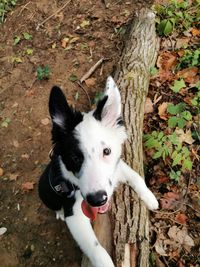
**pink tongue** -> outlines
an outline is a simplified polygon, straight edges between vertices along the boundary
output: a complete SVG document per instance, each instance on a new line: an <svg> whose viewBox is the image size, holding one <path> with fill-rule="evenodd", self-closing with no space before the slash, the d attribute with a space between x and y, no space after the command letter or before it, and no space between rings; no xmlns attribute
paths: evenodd
<svg viewBox="0 0 200 267"><path fill-rule="evenodd" d="M96 219L97 213L104 213L108 210L109 204L110 203L107 203L104 205L100 207L93 207L88 204L85 200L83 200L81 205L83 213L85 213L83 214L92 220L92 221Z"/></svg>

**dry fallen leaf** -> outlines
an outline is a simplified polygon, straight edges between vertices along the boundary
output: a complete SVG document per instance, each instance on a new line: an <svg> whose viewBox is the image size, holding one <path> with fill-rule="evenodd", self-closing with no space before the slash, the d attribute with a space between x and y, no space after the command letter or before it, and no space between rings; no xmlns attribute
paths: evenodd
<svg viewBox="0 0 200 267"><path fill-rule="evenodd" d="M175 49L179 49L184 47L184 46L188 45L188 44L190 40L190 38L177 38L176 41Z"/></svg>
<svg viewBox="0 0 200 267"><path fill-rule="evenodd" d="M179 203L180 199L180 195L177 193L172 192L168 192L163 194L163 198L160 199L161 208L166 209L174 209Z"/></svg>
<svg viewBox="0 0 200 267"><path fill-rule="evenodd" d="M177 54L173 52L172 52L165 51L161 53L158 58L157 63L158 68L161 70L171 71L176 65L177 63Z"/></svg>
<svg viewBox="0 0 200 267"><path fill-rule="evenodd" d="M13 140L13 146L16 148L20 147L19 146L19 142L17 140Z"/></svg>
<svg viewBox="0 0 200 267"><path fill-rule="evenodd" d="M168 119L168 116L166 110L167 112L167 108L169 104L168 102L163 102L162 104L158 106L158 114L161 119L166 120Z"/></svg>
<svg viewBox="0 0 200 267"><path fill-rule="evenodd" d="M196 80L195 77L198 73L198 68L196 67L189 67L191 68L186 68L182 70L178 71L178 74L177 72L176 77L177 79L182 78L186 81L185 82L192 84L195 83Z"/></svg>
<svg viewBox="0 0 200 267"><path fill-rule="evenodd" d="M188 131L187 129L185 133L183 129L181 129L177 128L175 131L177 135L177 137L180 143L183 143L184 142L188 144L191 144L195 141L192 137L192 133L190 129Z"/></svg>
<svg viewBox="0 0 200 267"><path fill-rule="evenodd" d="M193 36L200 36L200 29L193 28L191 31Z"/></svg>
<svg viewBox="0 0 200 267"><path fill-rule="evenodd" d="M15 103L12 105L12 108L14 108L18 107L19 104L17 102L13 102Z"/></svg>
<svg viewBox="0 0 200 267"><path fill-rule="evenodd" d="M188 217L183 213L178 213L175 218L175 220L181 224L186 224L186 222L188 219Z"/></svg>
<svg viewBox="0 0 200 267"><path fill-rule="evenodd" d="M19 176L19 174L10 174L9 177L10 181L16 181Z"/></svg>
<svg viewBox="0 0 200 267"><path fill-rule="evenodd" d="M166 246L165 248L164 244L163 240L162 240L158 238L156 241L155 245L155 249L158 254L163 256L167 256L166 250Z"/></svg>
<svg viewBox="0 0 200 267"><path fill-rule="evenodd" d="M147 113L152 113L154 109L153 108L153 104L152 100L148 97L146 99L144 110L145 115Z"/></svg>
<svg viewBox="0 0 200 267"><path fill-rule="evenodd" d="M1 167L0 169L0 177L3 176L4 172L4 171Z"/></svg>
<svg viewBox="0 0 200 267"><path fill-rule="evenodd" d="M96 82L96 79L94 78L88 78L90 79L86 79L85 82L88 88L89 86L89 88L95 86Z"/></svg>
<svg viewBox="0 0 200 267"><path fill-rule="evenodd" d="M28 159L31 157L26 153L25 153L21 155L21 158Z"/></svg>
<svg viewBox="0 0 200 267"><path fill-rule="evenodd" d="M63 48L67 48L66 47L68 44L70 40L70 38L68 37L66 37L62 39L61 41L61 45Z"/></svg>
<svg viewBox="0 0 200 267"><path fill-rule="evenodd" d="M194 245L194 242L192 238L188 235L187 229L184 227L181 229L180 230L177 226L173 226L169 229L168 233L168 237L169 235L170 239L174 241L174 247L179 246L183 246L189 253L191 249Z"/></svg>
<svg viewBox="0 0 200 267"><path fill-rule="evenodd" d="M50 122L49 118L45 118L41 120L41 124L45 125L45 126L49 124Z"/></svg>
<svg viewBox="0 0 200 267"><path fill-rule="evenodd" d="M22 184L22 190L25 192L29 192L29 191L34 189L34 184L36 183L32 182L26 182Z"/></svg>
<svg viewBox="0 0 200 267"><path fill-rule="evenodd" d="M7 232L7 228L5 227L0 227L0 236L6 233Z"/></svg>

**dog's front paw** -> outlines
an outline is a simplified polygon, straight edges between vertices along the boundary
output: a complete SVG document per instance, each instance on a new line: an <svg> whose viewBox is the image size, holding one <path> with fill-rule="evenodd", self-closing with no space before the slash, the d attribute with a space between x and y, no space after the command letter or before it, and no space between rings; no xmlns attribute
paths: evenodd
<svg viewBox="0 0 200 267"><path fill-rule="evenodd" d="M159 205L159 204L156 198L153 193L149 190L148 190L141 198L145 203L148 208L148 209L153 210L154 210L158 209Z"/></svg>
<svg viewBox="0 0 200 267"><path fill-rule="evenodd" d="M62 209L58 211L56 211L56 218L57 220L60 219L63 221L65 221L64 211L62 207Z"/></svg>
<svg viewBox="0 0 200 267"><path fill-rule="evenodd" d="M115 267L113 263L111 258L105 249L100 245L99 245L96 250L95 252L96 252L94 256L95 256L93 260L93 267Z"/></svg>

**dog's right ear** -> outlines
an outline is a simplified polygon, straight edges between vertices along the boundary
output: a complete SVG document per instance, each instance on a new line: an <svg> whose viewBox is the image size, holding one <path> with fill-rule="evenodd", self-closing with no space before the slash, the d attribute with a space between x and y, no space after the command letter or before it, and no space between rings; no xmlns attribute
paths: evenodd
<svg viewBox="0 0 200 267"><path fill-rule="evenodd" d="M51 91L49 101L49 111L53 124L64 130L65 130L66 126L66 123L69 119L72 114L72 111L68 104L66 99L65 96L60 88L56 86L54 86Z"/></svg>

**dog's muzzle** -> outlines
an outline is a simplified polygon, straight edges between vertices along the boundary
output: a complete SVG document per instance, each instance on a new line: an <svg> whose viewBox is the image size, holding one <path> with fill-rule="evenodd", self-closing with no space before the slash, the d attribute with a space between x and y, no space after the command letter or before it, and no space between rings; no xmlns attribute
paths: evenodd
<svg viewBox="0 0 200 267"><path fill-rule="evenodd" d="M102 206L107 202L108 198L106 191L102 190L98 191L94 193L91 193L86 196L86 199L88 203L89 204L94 207L98 207Z"/></svg>
<svg viewBox="0 0 200 267"><path fill-rule="evenodd" d="M85 216L86 216L92 220L92 221L96 219L97 213L106 213L109 207L108 197L106 192L102 190L101 190L94 193L91 193L86 196L86 200L83 200L81 206L83 212Z"/></svg>

